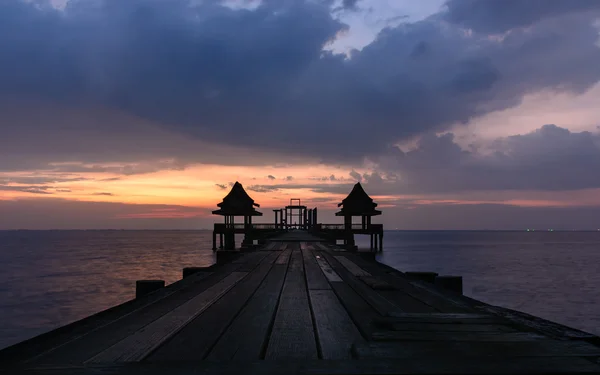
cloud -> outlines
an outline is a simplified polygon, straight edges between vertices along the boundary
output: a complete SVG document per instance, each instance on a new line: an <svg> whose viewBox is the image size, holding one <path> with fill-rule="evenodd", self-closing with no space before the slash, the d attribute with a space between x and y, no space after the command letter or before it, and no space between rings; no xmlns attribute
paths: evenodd
<svg viewBox="0 0 600 375"><path fill-rule="evenodd" d="M225 190L229 187L227 185L223 184L215 184L215 187L216 185L219 189L223 190Z"/></svg>
<svg viewBox="0 0 600 375"><path fill-rule="evenodd" d="M53 187L47 186L38 186L36 185L32 186L28 186L16 185L18 186L10 185L0 185L0 191L6 191L21 192L34 194L38 194L49 195L54 193L47 191Z"/></svg>
<svg viewBox="0 0 600 375"><path fill-rule="evenodd" d="M484 114L516 106L525 94L547 89L580 94L600 79L600 49L596 46L598 31L592 26L597 2L551 2L546 11L511 0L499 13L496 8L500 2L449 1L448 11L414 23L405 23L384 29L374 42L347 58L322 49L347 26L333 18L329 1L263 1L255 10L227 8L213 1L71 1L62 12L19 0L6 0L0 4L0 44L4 47L0 60L0 103L11 97L30 103L35 97L56 107L88 105L124 114L156 125L155 137L131 130L130 121L119 127L107 120L94 126L73 125L73 130L43 121L31 121L24 128L11 121L0 121L4 138L20 141L0 142L0 147L11 158L1 157L0 168L28 168L53 155L63 160L75 154L89 161L109 158L121 161L145 160L150 164L133 167L127 163L121 173L144 173L155 168L184 168L190 162L209 159L256 162L257 157L229 156L218 147L246 148L284 155L311 155L325 162L354 164L401 140L432 131L439 131ZM514 29L502 38L490 38L488 33L520 25L528 25L527 29ZM488 13L498 17L498 22L486 29ZM35 114L31 104L26 104L20 111ZM162 156L172 157L175 163L161 163ZM25 142L37 133L42 141ZM83 138L94 140L90 145L79 140ZM200 149L196 143L201 140L207 146ZM467 24L473 31L464 32Z"/></svg>
<svg viewBox="0 0 600 375"><path fill-rule="evenodd" d="M357 172L353 170L349 173L350 176L359 182L362 181L362 177L363 178L360 173Z"/></svg>
<svg viewBox="0 0 600 375"><path fill-rule="evenodd" d="M272 192L278 191L280 187L265 185L251 185L247 187L247 190L253 191L261 193Z"/></svg>
<svg viewBox="0 0 600 375"><path fill-rule="evenodd" d="M210 214L210 209L205 209L194 207L173 205L129 204L113 202L89 202L52 198L31 198L29 199L0 200L0 228L5 229L185 229L212 228L215 217ZM73 220L74 216L78 220ZM47 218L52 218L51 222Z"/></svg>
<svg viewBox="0 0 600 375"><path fill-rule="evenodd" d="M560 17L571 13L586 12L593 14L600 15L600 2L593 0L488 0L483 1L475 0L448 0L446 4L447 10L446 19L465 27L484 32L501 33L514 28L523 27L528 27L546 18Z"/></svg>
<svg viewBox="0 0 600 375"><path fill-rule="evenodd" d="M0 178L0 184L20 184L39 185L43 185L56 183L85 181L90 179L81 177L68 177L46 176L14 176L8 177Z"/></svg>
<svg viewBox="0 0 600 375"><path fill-rule="evenodd" d="M288 176L284 179L287 181L292 181L293 180L293 176Z"/></svg>
<svg viewBox="0 0 600 375"><path fill-rule="evenodd" d="M114 196L114 194L113 193L105 192L94 192L96 193L92 193L92 195L101 196Z"/></svg>
<svg viewBox="0 0 600 375"><path fill-rule="evenodd" d="M268 175L267 178L271 180L275 180L277 178L272 175Z"/></svg>
<svg viewBox="0 0 600 375"><path fill-rule="evenodd" d="M527 134L499 138L481 145L480 149L464 150L455 142L453 134L427 135L420 138L415 149L406 152L394 147L387 150L378 160L378 166L383 171L400 177L392 184L388 184L386 190L398 193L432 193L486 190L538 190L557 191L596 188L600 187L600 176L593 171L600 170L600 135L588 132L573 132L555 125L547 125ZM382 180L381 176L375 173L364 177L368 183L375 181L381 184Z"/></svg>

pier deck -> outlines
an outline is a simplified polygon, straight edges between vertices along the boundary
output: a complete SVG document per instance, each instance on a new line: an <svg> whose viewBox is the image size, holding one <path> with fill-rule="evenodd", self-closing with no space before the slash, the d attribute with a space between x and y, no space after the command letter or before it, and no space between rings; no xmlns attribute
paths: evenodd
<svg viewBox="0 0 600 375"><path fill-rule="evenodd" d="M496 307L407 278L403 273L352 252L347 252L296 232L271 242L228 263L210 267L158 291L0 351L0 367L10 370L1 373L62 374L262 374L295 373L375 374L382 373L407 374L520 374L524 373L565 374L600 374L598 337L521 313Z"/></svg>

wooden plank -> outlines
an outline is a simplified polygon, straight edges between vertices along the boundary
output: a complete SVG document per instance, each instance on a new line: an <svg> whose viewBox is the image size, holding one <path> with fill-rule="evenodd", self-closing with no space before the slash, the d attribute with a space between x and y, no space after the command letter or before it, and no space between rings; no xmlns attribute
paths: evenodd
<svg viewBox="0 0 600 375"><path fill-rule="evenodd" d="M461 323L454 324L432 323L414 323L416 322L409 323L403 322L383 323L375 321L374 322L377 326L383 328L396 331L413 331L446 332L516 332L516 329L507 325L495 324L459 324Z"/></svg>
<svg viewBox="0 0 600 375"><path fill-rule="evenodd" d="M239 272L249 272L256 268L260 264L266 260L269 259L275 260L279 253L273 252L263 251L259 251L248 255L245 262L241 267L236 270Z"/></svg>
<svg viewBox="0 0 600 375"><path fill-rule="evenodd" d="M282 265L284 264L288 264L291 254L291 250L285 249L280 253L278 258L275 263L278 264Z"/></svg>
<svg viewBox="0 0 600 375"><path fill-rule="evenodd" d="M197 360L205 357L223 333L265 278L278 254L274 252L268 252L268 256L240 283L236 284L231 290L188 324L163 345L159 347L145 359L150 361Z"/></svg>
<svg viewBox="0 0 600 375"><path fill-rule="evenodd" d="M470 313L417 313L392 312L387 316L389 316L388 320L394 322L408 323L412 322L425 323L435 323L458 324L462 323L469 324L477 323L478 324L506 324L508 321L495 316L486 314Z"/></svg>
<svg viewBox="0 0 600 375"><path fill-rule="evenodd" d="M361 297L349 286L343 282L332 282L331 285L333 290L348 313L354 323L364 338L368 338L372 332L373 328L371 323L375 317L380 317L380 315Z"/></svg>
<svg viewBox="0 0 600 375"><path fill-rule="evenodd" d="M340 276L343 280L345 282L349 285L364 299L380 314L384 316L392 312L396 312L400 311L399 307L389 301L360 281L344 267L332 256L326 252L320 253L323 255L331 266Z"/></svg>
<svg viewBox="0 0 600 375"><path fill-rule="evenodd" d="M265 359L290 359L294 358L317 359L317 350L312 319L310 310L306 285L304 278L302 254L297 250L292 252L289 268L285 280L270 338L268 342Z"/></svg>
<svg viewBox="0 0 600 375"><path fill-rule="evenodd" d="M220 339L208 355L207 360L254 360L259 359L266 345L269 328L274 318L287 269L287 265L274 265L269 273L255 294Z"/></svg>
<svg viewBox="0 0 600 375"><path fill-rule="evenodd" d="M309 294L316 330L321 359L351 359L351 354L350 350L352 345L358 340L362 340L361 334L332 290L309 290Z"/></svg>
<svg viewBox="0 0 600 375"><path fill-rule="evenodd" d="M263 250L268 251L273 251L277 243L275 242L270 242L263 246Z"/></svg>
<svg viewBox="0 0 600 375"><path fill-rule="evenodd" d="M556 338L574 340L585 340L596 344L600 344L600 338L595 335L572 328L522 312L497 306L483 305L475 308L479 311L492 314L500 319L511 322L522 327L542 333Z"/></svg>
<svg viewBox="0 0 600 375"><path fill-rule="evenodd" d="M372 276L361 276L357 278L362 281L366 284L373 289L378 290L397 290L397 288L390 284L376 277Z"/></svg>
<svg viewBox="0 0 600 375"><path fill-rule="evenodd" d="M399 290L429 306L438 311L445 312L468 312L472 309L458 303L454 299L448 298L443 293L436 293L431 289L416 283L412 283L407 279L403 277L399 271L392 269L379 263L366 260L352 254L345 253L344 256L350 259L368 272L395 287Z"/></svg>
<svg viewBox="0 0 600 375"><path fill-rule="evenodd" d="M318 264L316 260L312 250L308 249L302 249L302 254L304 262L306 280L309 291L310 290L332 289L326 277L321 268Z"/></svg>
<svg viewBox="0 0 600 375"><path fill-rule="evenodd" d="M408 312L433 312L437 310L429 305L415 298L378 277L369 273L345 256L334 256L347 270L361 281L377 292L380 296L397 306L402 310ZM353 258L358 258L360 257L353 256Z"/></svg>
<svg viewBox="0 0 600 375"><path fill-rule="evenodd" d="M397 342L365 342L353 344L352 353L356 359L381 358L410 359L414 357L423 358L464 357L486 357L490 356L523 357L600 357L600 348L587 343L552 340L542 340L538 341L498 342L430 342L417 341Z"/></svg>
<svg viewBox="0 0 600 375"><path fill-rule="evenodd" d="M349 259L344 256L334 256L334 258L344 266L349 272L355 276L360 277L362 277L367 276L365 277L373 276L368 272L367 272Z"/></svg>
<svg viewBox="0 0 600 375"><path fill-rule="evenodd" d="M372 333L371 338L376 341L471 341L508 342L531 341L547 340L549 337L529 332L433 332L423 331L419 332L411 331L380 331Z"/></svg>
<svg viewBox="0 0 600 375"><path fill-rule="evenodd" d="M431 359L432 358L415 357L403 359L326 360L235 361L202 361L190 363L135 363L116 365L86 367L40 368L27 370L11 369L11 374L44 375L138 375L142 374L153 375L188 375L192 374L213 375L230 375L234 374L257 375L296 374L300 375L333 374L337 375L346 374L402 374L406 375L457 374L480 374L501 375L516 374L597 375L600 371L600 366L586 359L573 357L497 357L493 356L476 359L472 357L446 357Z"/></svg>
<svg viewBox="0 0 600 375"><path fill-rule="evenodd" d="M81 363L122 340L190 300L203 291L215 285L232 272L237 270L242 265L229 263L215 267L213 274L203 279L199 278L195 275L185 279L185 286L159 302L138 310L131 314L127 314L116 320L77 339L63 344L35 358L32 363L54 364L65 363L75 364Z"/></svg>
<svg viewBox="0 0 600 375"><path fill-rule="evenodd" d="M313 247L314 245L316 249L319 250L324 251L322 250L327 250L329 249L326 245L321 242L317 242L313 243Z"/></svg>
<svg viewBox="0 0 600 375"><path fill-rule="evenodd" d="M331 282L342 282L341 278L331 267L324 257L320 255L315 255L315 259L318 265L327 279Z"/></svg>
<svg viewBox="0 0 600 375"><path fill-rule="evenodd" d="M408 294L403 291L395 290L377 290L377 293L400 308L402 311L410 313L428 313L437 312L438 310L416 298Z"/></svg>
<svg viewBox="0 0 600 375"><path fill-rule="evenodd" d="M185 281L181 280L145 297L131 300L120 305L113 307L72 323L0 351L0 362L5 364L36 360L50 353L84 338L88 335L102 330L121 320L149 309L154 305L185 288L210 276L213 272L200 272L188 277Z"/></svg>
<svg viewBox="0 0 600 375"><path fill-rule="evenodd" d="M247 275L247 272L233 272L222 280L179 307L151 323L147 326L124 339L90 359L85 363L122 362L140 361L166 340L177 332L222 296Z"/></svg>

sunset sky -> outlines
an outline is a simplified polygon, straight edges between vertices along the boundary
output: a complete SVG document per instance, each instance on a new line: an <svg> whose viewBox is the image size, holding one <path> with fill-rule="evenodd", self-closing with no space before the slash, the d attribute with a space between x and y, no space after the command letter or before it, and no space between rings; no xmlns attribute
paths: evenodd
<svg viewBox="0 0 600 375"><path fill-rule="evenodd" d="M600 229L600 1L594 0L227 0L1 0L0 5L0 229L205 229L221 218L210 214L235 181L241 182L265 215L260 222L272 222L273 211L295 198L321 209L320 222L340 222L331 213L358 180L379 205L386 229Z"/></svg>

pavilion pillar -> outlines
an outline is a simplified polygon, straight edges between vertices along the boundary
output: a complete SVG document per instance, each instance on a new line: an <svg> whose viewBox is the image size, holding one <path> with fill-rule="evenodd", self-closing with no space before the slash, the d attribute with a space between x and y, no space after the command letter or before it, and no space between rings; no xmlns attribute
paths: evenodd
<svg viewBox="0 0 600 375"><path fill-rule="evenodd" d="M227 250L235 250L235 233L232 231L231 231L225 234L225 244L224 249Z"/></svg>
<svg viewBox="0 0 600 375"><path fill-rule="evenodd" d="M317 208L316 206L313 210L313 225L316 225L318 222L317 212Z"/></svg>
<svg viewBox="0 0 600 375"><path fill-rule="evenodd" d="M308 225L307 216L307 209L303 209L303 229L307 229Z"/></svg>
<svg viewBox="0 0 600 375"><path fill-rule="evenodd" d="M212 250L215 251L217 249L216 244L216 233L217 232L213 231L212 236Z"/></svg>
<svg viewBox="0 0 600 375"><path fill-rule="evenodd" d="M354 236L352 230L352 216L348 215L347 215L345 216L344 217L344 231L345 233L344 238L345 236L344 245L345 243L347 249L350 250L354 250L355 243L354 240Z"/></svg>

